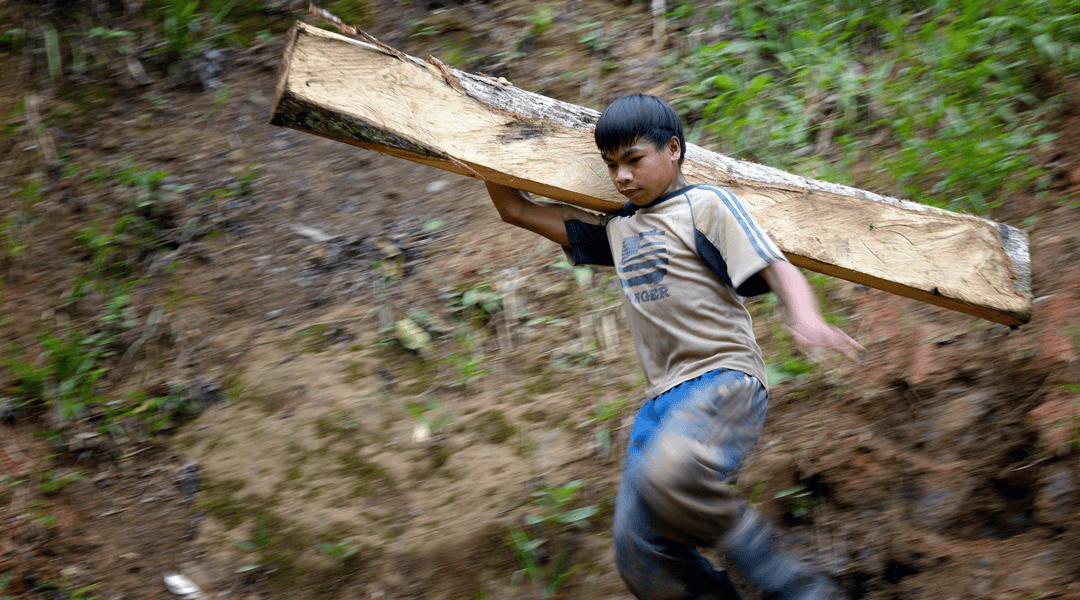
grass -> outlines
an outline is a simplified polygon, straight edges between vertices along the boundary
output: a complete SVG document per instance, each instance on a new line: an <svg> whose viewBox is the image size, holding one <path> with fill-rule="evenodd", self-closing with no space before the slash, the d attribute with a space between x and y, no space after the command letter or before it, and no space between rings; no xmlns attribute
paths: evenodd
<svg viewBox="0 0 1080 600"><path fill-rule="evenodd" d="M860 170L886 176L894 193L937 206L985 214L1019 192L1043 189L1048 171L1037 159L1039 151L1054 138L1045 127L1064 99L1062 82L1080 67L1080 15L1062 0L1016 0L992 5L970 0L914 6L897 0L874 3L799 0L782 4L752 0L723 11L685 3L674 6L670 18L676 25L719 21L727 25L722 35L695 44L669 61L678 83L673 102L689 121L691 138L714 144L735 156L847 184L857 183L851 173Z"/></svg>

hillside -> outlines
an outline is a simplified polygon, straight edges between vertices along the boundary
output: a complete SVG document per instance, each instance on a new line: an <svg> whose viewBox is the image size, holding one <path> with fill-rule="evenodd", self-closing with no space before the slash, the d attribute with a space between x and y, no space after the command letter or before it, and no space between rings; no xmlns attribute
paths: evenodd
<svg viewBox="0 0 1080 600"><path fill-rule="evenodd" d="M0 370L0 598L169 599L162 577L182 572L213 598L570 598L604 600L629 598L612 565L609 527L622 453L643 384L610 271L567 266L558 248L500 223L479 182L266 124L282 49L281 34L296 18L312 19L292 2L26 2L0 8L0 108L4 115L0 217L4 361ZM1049 134L1029 151L1039 182L1003 183L1000 199L981 207L987 217L1024 229L1031 236L1035 314L1017 331L825 277L811 278L832 318L868 348L862 359L807 358L792 350L768 296L750 304L774 380L769 423L737 484L858 598L1080 598L1080 265L1080 82L1050 70L1033 76ZM707 127L711 113L687 89L693 42L719 35L720 24L674 4L666 42L653 40L653 19L644 4L616 2L326 2L326 7L403 51L509 79L517 86L598 109L621 93L640 90L677 97L701 143L765 162L785 147L746 149ZM813 127L838 117L836 132L818 136L801 163L775 165L823 176L844 171L855 185L894 195L981 183L977 172L966 180L897 178L868 159L876 149L890 155L892 139L853 138L865 160L842 155L844 108L834 100Z"/></svg>

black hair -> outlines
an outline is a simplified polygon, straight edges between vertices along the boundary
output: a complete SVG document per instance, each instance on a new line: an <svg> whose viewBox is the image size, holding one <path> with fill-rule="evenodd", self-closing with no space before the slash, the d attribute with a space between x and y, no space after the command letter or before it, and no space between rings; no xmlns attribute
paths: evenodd
<svg viewBox="0 0 1080 600"><path fill-rule="evenodd" d="M664 100L655 96L638 94L621 97L609 104L596 123L594 137L596 145L602 154L610 154L621 148L632 145L642 139L652 141L659 152L674 136L678 138L681 150L679 161L681 166L686 154L686 146L682 122L672 107Z"/></svg>

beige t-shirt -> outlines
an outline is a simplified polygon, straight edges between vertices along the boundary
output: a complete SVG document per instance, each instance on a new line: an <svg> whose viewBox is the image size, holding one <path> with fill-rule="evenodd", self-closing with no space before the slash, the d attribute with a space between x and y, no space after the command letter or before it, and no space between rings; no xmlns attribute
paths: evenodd
<svg viewBox="0 0 1080 600"><path fill-rule="evenodd" d="M767 386L766 368L752 330L751 318L743 303L743 297L770 291L758 272L773 262L785 259L772 240L756 225L736 197L723 187L695 184L664 195L646 207L627 206L617 214L602 216L568 206L563 211L571 246L565 250L574 264L605 264L615 266L621 285L623 304L638 354L648 382L645 394L649 399L716 368L729 368L750 374Z"/></svg>

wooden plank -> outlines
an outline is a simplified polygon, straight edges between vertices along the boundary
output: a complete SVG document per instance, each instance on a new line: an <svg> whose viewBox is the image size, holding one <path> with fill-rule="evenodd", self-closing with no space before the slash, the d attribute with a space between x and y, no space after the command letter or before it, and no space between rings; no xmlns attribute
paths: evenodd
<svg viewBox="0 0 1080 600"><path fill-rule="evenodd" d="M607 211L621 206L624 200L615 191L591 138L597 112L446 67L434 59L422 61L381 45L368 44L298 22L289 35L270 122L476 178L493 181L594 210ZM689 181L721 184L734 191L795 265L1011 326L1028 322L1031 313L1030 268L1027 235L1018 229L979 218L794 175L779 170L729 158L688 143L684 172Z"/></svg>

